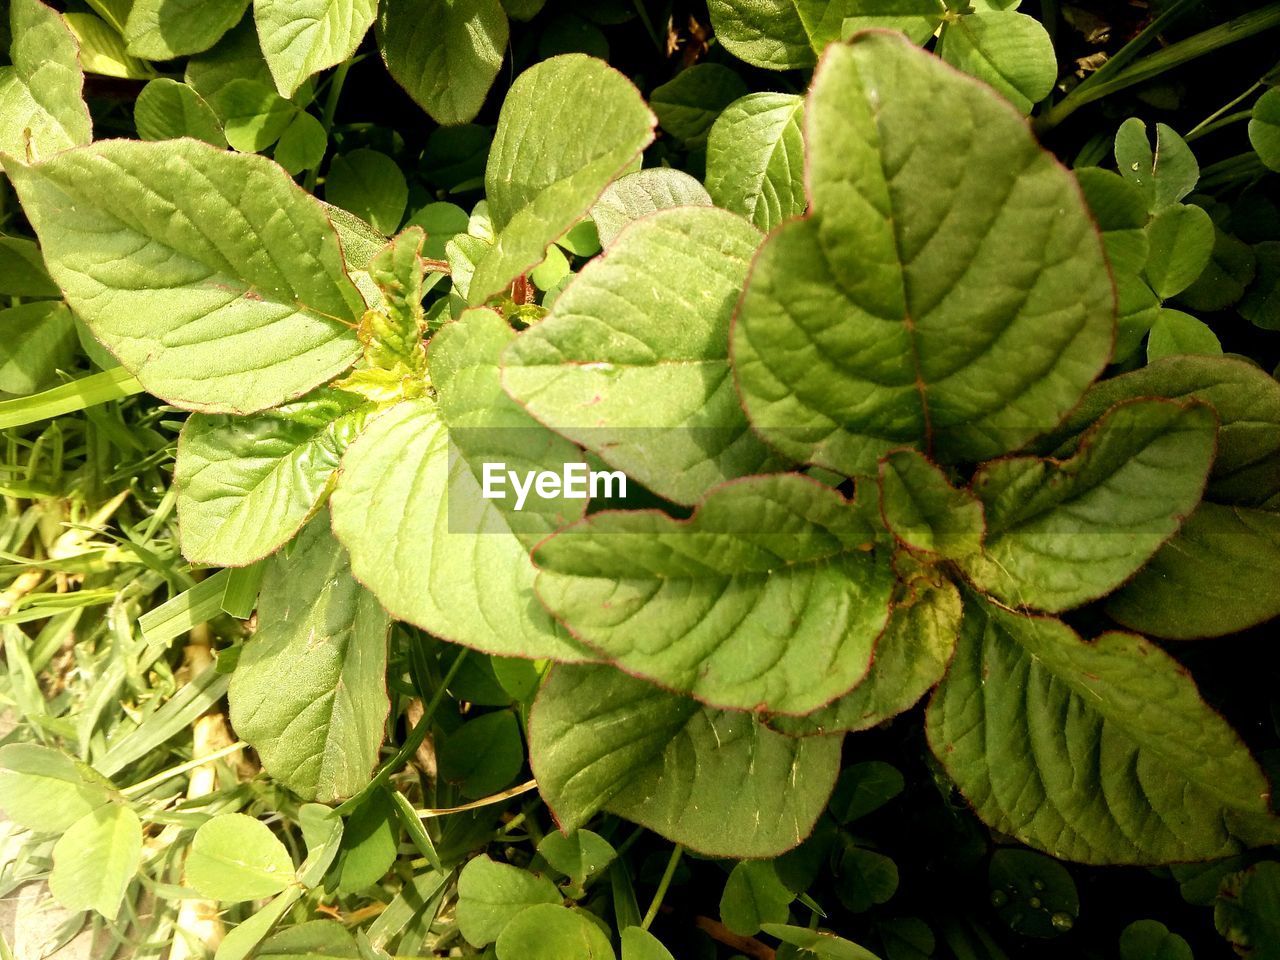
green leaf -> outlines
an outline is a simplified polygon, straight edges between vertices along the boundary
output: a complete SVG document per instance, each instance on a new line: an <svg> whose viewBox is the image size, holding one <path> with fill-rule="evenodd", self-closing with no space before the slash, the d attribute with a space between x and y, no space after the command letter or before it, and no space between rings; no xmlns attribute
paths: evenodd
<svg viewBox="0 0 1280 960"><path fill-rule="evenodd" d="M221 123L212 109L191 86L169 78L156 78L148 83L139 94L134 106L134 117L138 136L144 140L165 140L189 137L200 140L219 148L227 146Z"/></svg>
<svg viewBox="0 0 1280 960"><path fill-rule="evenodd" d="M602 246L608 248L625 227L632 222L664 209L686 206L712 206L712 201L705 188L689 174L670 168L649 168L625 175L609 185L590 209Z"/></svg>
<svg viewBox="0 0 1280 960"><path fill-rule="evenodd" d="M212 107L224 123L224 135L231 146L239 152L252 153L264 151L277 141L296 117L298 110L293 104L278 95L270 84L248 79L233 79L215 92L212 98Z"/></svg>
<svg viewBox="0 0 1280 960"><path fill-rule="evenodd" d="M1248 133L1251 144L1261 160L1270 169L1280 171L1280 89L1273 88L1266 91L1254 104L1248 127Z"/></svg>
<svg viewBox="0 0 1280 960"><path fill-rule="evenodd" d="M240 20L248 4L248 0L134 0L125 23L124 37L129 53L146 60L167 60L208 50Z"/></svg>
<svg viewBox="0 0 1280 960"><path fill-rule="evenodd" d="M884 632L877 642L870 672L854 689L829 705L802 717L773 716L768 720L771 726L788 735L804 735L868 729L909 709L941 679L954 652L962 615L962 604L959 592L948 580L936 582L918 581L905 599L895 605Z"/></svg>
<svg viewBox="0 0 1280 960"><path fill-rule="evenodd" d="M538 852L554 870L566 876L571 884L580 889L590 879L604 871L617 858L617 853L610 843L590 830L580 829L567 834L556 831L548 834L538 845Z"/></svg>
<svg viewBox="0 0 1280 960"><path fill-rule="evenodd" d="M249 80L269 88L273 86L273 80L259 45L259 41L252 18L246 17L233 27L212 49L189 59L183 78L217 111L215 97L222 88L236 80Z"/></svg>
<svg viewBox="0 0 1280 960"><path fill-rule="evenodd" d="M844 907L854 913L863 913L875 906L888 902L896 892L899 884L899 873L896 865L892 859L882 854L847 843L835 864L834 873L834 885L837 896Z"/></svg>
<svg viewBox="0 0 1280 960"><path fill-rule="evenodd" d="M92 140L92 121L82 95L84 76L79 59L79 44L65 21L52 9L37 0L13 0L9 5L10 31L13 39L9 52L11 66L0 67L0 151L21 162L43 159L69 148L86 144Z"/></svg>
<svg viewBox="0 0 1280 960"><path fill-rule="evenodd" d="M57 300L22 304L0 310L0 392L23 396L30 395L61 382L57 371L69 371L73 368L78 349L74 318L65 305Z"/></svg>
<svg viewBox="0 0 1280 960"><path fill-rule="evenodd" d="M223 152L193 140L159 143L108 141L65 153L42 164L8 171L26 212L40 236L46 262L74 311L149 391L176 405L211 412L249 413L285 402L332 378L353 362L360 348L351 330L363 310L362 299L344 271L337 239L321 208L268 159ZM193 179L207 186L191 191Z"/></svg>
<svg viewBox="0 0 1280 960"><path fill-rule="evenodd" d="M886 546L878 543L863 510L834 490L806 477L786 474L747 478L714 488L687 522L656 511L600 512L537 545L533 557L539 569L537 592L547 606L576 635L626 671L718 707L805 714L849 691L869 671L872 647L887 619L893 577Z"/></svg>
<svg viewBox="0 0 1280 960"><path fill-rule="evenodd" d="M1263 330L1280 330L1280 241L1268 241L1253 245L1256 261L1256 271L1253 283L1238 305L1239 314Z"/></svg>
<svg viewBox="0 0 1280 960"><path fill-rule="evenodd" d="M139 817L130 807L111 802L85 814L73 823L54 845L52 853L53 865L48 881L50 891L62 907L71 912L93 909L110 921L116 918L121 902L141 863L143 835Z"/></svg>
<svg viewBox="0 0 1280 960"><path fill-rule="evenodd" d="M266 898L282 891L293 883L295 875L294 865L285 846L262 821L243 814L229 813L210 818L196 832L186 859L186 884L207 898L227 903Z"/></svg>
<svg viewBox="0 0 1280 960"><path fill-rule="evenodd" d="M744 216L762 230L769 231L791 217L803 214L807 205L803 179L804 149L802 133L803 99L797 95L764 92L748 94L729 105L712 124L707 145L706 178L707 190L716 205Z"/></svg>
<svg viewBox="0 0 1280 960"><path fill-rule="evenodd" d="M1159 921L1147 919L1132 922L1122 931L1119 942L1120 960L1194 960L1194 956L1187 942L1180 936L1171 932Z"/></svg>
<svg viewBox="0 0 1280 960"><path fill-rule="evenodd" d="M810 833L830 794L839 763L841 737L790 738L771 732L748 713L715 711L607 667L557 665L534 702L529 724L530 761L541 792L563 830L577 829L603 808L707 855L756 858L771 857L797 845Z"/></svg>
<svg viewBox="0 0 1280 960"><path fill-rule="evenodd" d="M123 39L116 29L94 14L78 12L68 12L63 15L64 21L75 36L80 46L80 61L85 72L126 79L145 79L155 76L154 69L128 54Z"/></svg>
<svg viewBox="0 0 1280 960"><path fill-rule="evenodd" d="M505 928L496 943L497 960L615 960L615 955L608 937L599 925L582 912L558 905L542 904L529 907L517 914Z"/></svg>
<svg viewBox="0 0 1280 960"><path fill-rule="evenodd" d="M321 512L306 526L288 554L277 555L267 567L259 598L259 630L245 645L229 689L232 724L242 738L254 746L271 775L303 798L328 803L352 795L366 785L377 759L389 706L385 687L386 651L389 619L375 599L351 577L348 557L330 534L328 512Z"/></svg>
<svg viewBox="0 0 1280 960"><path fill-rule="evenodd" d="M1162 308L1153 326L1148 340L1147 357L1149 362L1166 356L1185 355L1222 355L1222 346L1216 335L1210 327L1198 319L1180 311Z"/></svg>
<svg viewBox="0 0 1280 960"><path fill-rule="evenodd" d="M283 97L291 97L306 79L351 57L374 20L377 8L376 0L253 0L253 14L263 53L278 91Z"/></svg>
<svg viewBox="0 0 1280 960"><path fill-rule="evenodd" d="M1194 283L1179 295L1180 302L1191 309L1206 313L1226 309L1240 300L1254 279L1256 271L1256 258L1253 250L1248 244L1217 228L1213 250L1208 264Z"/></svg>
<svg viewBox="0 0 1280 960"><path fill-rule="evenodd" d="M961 16L948 22L940 39L938 52L942 59L964 72L986 82L1024 114L1051 92L1057 79L1058 67L1053 42L1040 22L1029 16L1010 11L984 11Z"/></svg>
<svg viewBox="0 0 1280 960"><path fill-rule="evenodd" d="M799 947L811 953L819 960L880 960L867 950L830 932L780 924L767 924L764 928L765 932L787 944Z"/></svg>
<svg viewBox="0 0 1280 960"><path fill-rule="evenodd" d="M402 221L408 198L408 189L404 175L394 161L387 155L367 148L361 148L334 158L329 167L325 181L325 199L330 203L357 215L382 233L393 233Z"/></svg>
<svg viewBox="0 0 1280 960"><path fill-rule="evenodd" d="M586 502L530 496L522 511L513 511L511 503L482 497L484 462L506 463L509 470L560 470L565 463L581 460L576 447L537 424L501 390L497 358L515 334L494 312L477 308L435 334L430 353L431 379L440 396L439 405L427 399L405 401L377 418L347 450L332 504L335 532L351 553L353 570L393 615L449 640L499 655L578 660L590 655L558 626L533 597L534 568L527 553L535 541L582 513Z"/></svg>
<svg viewBox="0 0 1280 960"><path fill-rule="evenodd" d="M499 710L470 720L448 735L438 747L441 779L458 785L463 797L475 799L495 794L512 783L524 765L524 748L519 725L511 710Z"/></svg>
<svg viewBox="0 0 1280 960"><path fill-rule="evenodd" d="M1059 936L1072 928L1080 913L1079 895L1071 875L1059 862L1032 851L1002 847L993 854L989 866L988 881L992 889L991 900L999 916L1016 933L1028 937L1049 938Z"/></svg>
<svg viewBox="0 0 1280 960"><path fill-rule="evenodd" d="M304 111L298 111L279 137L272 157L292 175L318 167L324 158L328 142L327 135L322 123L311 114Z"/></svg>
<svg viewBox="0 0 1280 960"><path fill-rule="evenodd" d="M333 808L323 803L303 803L298 809L298 822L306 848L306 856L297 871L297 879L304 887L313 888L318 887L339 853L344 831L343 817Z"/></svg>
<svg viewBox="0 0 1280 960"><path fill-rule="evenodd" d="M979 816L993 828L1057 858L1097 864L1146 864L1207 859L1229 855L1242 847L1237 834L1245 824L1268 819L1266 779L1234 731L1201 700L1187 671L1159 648L1132 634L1108 633L1087 643L1057 619L1024 617L977 600L968 602L957 655L928 708L927 729L931 748Z"/></svg>
<svg viewBox="0 0 1280 960"><path fill-rule="evenodd" d="M32 241L20 238L0 236L0 295L39 298L61 298L61 292L49 276L38 246Z"/></svg>
<svg viewBox="0 0 1280 960"><path fill-rule="evenodd" d="M214 953L214 960L246 960L262 940L268 936L276 925L302 896L305 889L299 884L294 884L252 914L237 926L229 931Z"/></svg>
<svg viewBox="0 0 1280 960"><path fill-rule="evenodd" d="M545 877L508 864L495 862L486 855L480 855L468 861L459 877L456 913L459 929L467 941L476 947L482 947L496 940L514 917L530 906L541 904L561 905L562 898L554 883Z"/></svg>
<svg viewBox="0 0 1280 960"><path fill-rule="evenodd" d="M917 452L902 450L891 452L879 464L882 514L887 527L904 546L951 559L961 558L981 550L985 529L983 505L969 490L959 490L952 486L945 473Z"/></svg>
<svg viewBox="0 0 1280 960"><path fill-rule="evenodd" d="M584 216L610 181L626 170L652 139L655 120L636 88L622 75L600 61L581 54L569 54L542 61L519 75L504 100L485 173L486 197L499 241L477 268L467 295L471 304L482 303L542 260L546 249Z"/></svg>
<svg viewBox="0 0 1280 960"><path fill-rule="evenodd" d="M880 761L869 761L855 764L842 771L829 805L832 815L841 826L845 826L874 812L901 794L905 787L905 781L899 770L890 764Z"/></svg>
<svg viewBox="0 0 1280 960"><path fill-rule="evenodd" d="M854 0L848 12L853 15L844 18L840 35L847 39L857 32L866 29L886 29L903 31L914 44L922 45L933 36L943 21L947 8L941 0ZM975 7L981 7L981 3L974 3Z"/></svg>
<svg viewBox="0 0 1280 960"><path fill-rule="evenodd" d="M1277 960L1280 956L1280 862L1264 861L1226 879L1215 904L1214 917L1216 928L1234 946L1236 953L1253 960Z"/></svg>
<svg viewBox="0 0 1280 960"><path fill-rule="evenodd" d="M282 929L265 940L254 954L257 960L359 960L362 956L355 939L340 922L333 920L312 920Z"/></svg>
<svg viewBox="0 0 1280 960"><path fill-rule="evenodd" d="M689 505L698 502L712 486L730 478L766 471L778 461L749 428L732 383L728 353L729 322L761 234L742 219L712 208L687 207L657 212L621 232L604 256L590 262L556 301L550 315L517 338L503 353L503 385L537 420L591 451L664 497Z"/></svg>
<svg viewBox="0 0 1280 960"><path fill-rule="evenodd" d="M717 63L700 63L684 69L671 80L654 88L650 95L650 104L662 128L690 149L706 146L708 134L715 120L726 107L747 93L747 85L735 71Z"/></svg>
<svg viewBox="0 0 1280 960"><path fill-rule="evenodd" d="M1010 605L1059 612L1105 596L1136 573L1177 530L1198 504L1215 454L1216 418L1207 404L1152 400L1134 400L1111 408L1081 440L1069 460L1011 457L982 466L973 480L973 490L985 505L988 528L984 552L961 560L962 569L977 587Z"/></svg>
<svg viewBox="0 0 1280 960"><path fill-rule="evenodd" d="M1210 261L1215 243L1214 223L1207 212L1197 206L1177 204L1161 209L1152 219L1147 228L1149 240L1149 254L1146 265L1146 276L1154 292L1164 300L1183 291L1198 278Z"/></svg>
<svg viewBox="0 0 1280 960"><path fill-rule="evenodd" d="M193 414L185 424L179 440L175 477L180 534L184 557L193 562L222 566L243 566L265 557L294 536L323 500L347 446L362 430L371 408L360 396L324 387L301 400L248 417Z"/></svg>
<svg viewBox="0 0 1280 960"><path fill-rule="evenodd" d="M848 0L709 0L707 5L716 37L730 53L755 66L777 70L812 68L816 60L815 51L819 51L827 41L838 38L846 9L854 5ZM821 36L814 36L813 28L825 22L827 28Z"/></svg>
<svg viewBox="0 0 1280 960"><path fill-rule="evenodd" d="M726 927L739 936L749 937L760 931L763 923L785 923L789 915L789 907L795 895L780 881L772 861L743 861L736 864L730 874L720 900L720 915Z"/></svg>
<svg viewBox="0 0 1280 960"><path fill-rule="evenodd" d="M1146 196L1150 212L1155 213L1178 202L1192 191L1199 179L1199 167L1194 155L1183 139L1170 127L1162 123L1156 124L1156 142L1154 150L1149 139L1146 124L1138 118L1129 118L1119 127L1115 142L1115 157L1120 175L1142 189Z"/></svg>
<svg viewBox="0 0 1280 960"><path fill-rule="evenodd" d="M385 792L375 791L351 813L344 827L340 850L335 861L336 889L339 894L357 893L378 882L391 868L396 859L398 841L400 834L395 808Z"/></svg>
<svg viewBox="0 0 1280 960"><path fill-rule="evenodd" d="M659 940L647 931L638 926L628 926L621 931L621 945L622 949L621 960L674 960L673 956Z"/></svg>
<svg viewBox="0 0 1280 960"><path fill-rule="evenodd" d="M827 51L806 105L808 183L813 212L808 219L785 224L768 237L755 260L732 333L735 370L749 418L766 439L786 454L847 474L870 474L880 456L897 446L919 445L942 461L986 459L1017 447L1063 418L1108 360L1114 323L1113 292L1098 236L1073 180L997 97L894 34L872 31Z"/></svg>
<svg viewBox="0 0 1280 960"><path fill-rule="evenodd" d="M1193 639L1231 634L1280 616L1280 512L1205 502L1196 509L1173 539L1121 590L1108 601L1107 613L1128 627L1168 639Z"/></svg>
<svg viewBox="0 0 1280 960"><path fill-rule="evenodd" d="M1149 253L1149 242L1146 228L1149 218L1145 193L1139 186L1111 171L1092 167L1075 170L1076 177L1101 232L1108 259L1115 273L1126 277L1139 275L1146 266Z"/></svg>
<svg viewBox="0 0 1280 960"><path fill-rule="evenodd" d="M22 827L41 833L64 833L77 821L110 801L107 785L85 774L79 763L56 750L35 744L11 743L0 748L0 806L10 820Z"/></svg>
<svg viewBox="0 0 1280 960"><path fill-rule="evenodd" d="M509 35L508 19L499 0L385 0L378 21L378 40L384 61L392 76L436 122L450 126L469 122L477 115L501 66Z"/></svg>

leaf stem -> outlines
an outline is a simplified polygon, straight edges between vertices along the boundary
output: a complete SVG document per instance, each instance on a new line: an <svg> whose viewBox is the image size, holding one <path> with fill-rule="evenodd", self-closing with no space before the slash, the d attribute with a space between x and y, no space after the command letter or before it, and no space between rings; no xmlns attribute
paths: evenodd
<svg viewBox="0 0 1280 960"><path fill-rule="evenodd" d="M336 812L340 815L348 815L376 790L389 781L391 775L406 763L426 738L435 712L444 698L449 684L458 672L470 651L463 647L441 681L418 721L408 735L398 752L379 769L370 782L358 793L337 807Z"/></svg>
<svg viewBox="0 0 1280 960"><path fill-rule="evenodd" d="M165 770L146 780L122 789L121 794L126 797L136 797L144 794L154 787L166 781L239 751L249 745L241 740L205 756L198 757L169 769Z"/></svg>
<svg viewBox="0 0 1280 960"><path fill-rule="evenodd" d="M681 844L676 844L670 857L652 901L641 923L641 928L647 931L656 917L674 876L675 871L685 850Z"/></svg>
<svg viewBox="0 0 1280 960"><path fill-rule="evenodd" d="M536 789L537 783L535 779L531 779L519 785L481 799L458 806L445 808L433 808L414 810L414 814L421 819L428 819L476 809L504 801Z"/></svg>
<svg viewBox="0 0 1280 960"><path fill-rule="evenodd" d="M1246 99L1264 84L1259 80L1237 97L1207 117L1189 131L1184 138L1188 142L1217 127L1213 122Z"/></svg>
<svg viewBox="0 0 1280 960"><path fill-rule="evenodd" d="M321 122L325 132L326 140L325 152L328 152L330 137L339 100L348 73L355 60L347 60L339 64L332 75L322 113ZM308 171L304 188L309 192L314 193L318 177L319 168L323 165L324 157Z"/></svg>

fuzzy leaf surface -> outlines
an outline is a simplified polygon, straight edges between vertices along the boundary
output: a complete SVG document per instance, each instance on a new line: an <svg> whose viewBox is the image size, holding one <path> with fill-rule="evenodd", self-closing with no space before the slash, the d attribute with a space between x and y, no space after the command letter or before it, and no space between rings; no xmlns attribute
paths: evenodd
<svg viewBox="0 0 1280 960"><path fill-rule="evenodd" d="M802 130L804 100L797 95L767 92L749 94L730 104L716 120L710 131L707 147L707 189L716 205L744 216L766 233L788 218L804 214L807 204L803 179L804 149Z"/></svg>

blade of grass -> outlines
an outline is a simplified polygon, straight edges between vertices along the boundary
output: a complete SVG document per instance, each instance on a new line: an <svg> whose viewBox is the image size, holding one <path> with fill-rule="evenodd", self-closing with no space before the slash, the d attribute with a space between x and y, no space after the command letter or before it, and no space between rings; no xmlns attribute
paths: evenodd
<svg viewBox="0 0 1280 960"><path fill-rule="evenodd" d="M145 391L140 382L121 367L83 377L69 383L29 396L0 402L0 429L16 427L83 410L112 400L121 399Z"/></svg>

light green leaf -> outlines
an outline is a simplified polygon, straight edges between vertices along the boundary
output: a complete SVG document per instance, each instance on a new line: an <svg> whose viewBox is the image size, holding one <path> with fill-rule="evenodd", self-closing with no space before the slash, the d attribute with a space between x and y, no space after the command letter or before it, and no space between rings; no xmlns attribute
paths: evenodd
<svg viewBox="0 0 1280 960"><path fill-rule="evenodd" d="M185 81L216 109L215 97L219 90L235 80L250 80L269 88L273 86L273 80L259 45L259 41L252 18L245 18L234 27L210 50L193 57L188 61L184 76Z"/></svg>
<svg viewBox="0 0 1280 960"><path fill-rule="evenodd" d="M1270 169L1280 171L1280 89L1273 88L1266 91L1254 104L1248 127L1248 133L1251 144L1261 160Z"/></svg>
<svg viewBox="0 0 1280 960"><path fill-rule="evenodd" d="M72 370L78 349L74 318L65 305L58 300L22 304L0 310L0 392L23 396L30 395L61 382L56 373L60 370Z"/></svg>
<svg viewBox="0 0 1280 960"><path fill-rule="evenodd" d="M121 35L102 19L92 13L68 12L63 15L64 20L78 41L80 49L80 61L85 72L101 75L129 79L155 77L155 71L148 65L129 55Z"/></svg>
<svg viewBox="0 0 1280 960"><path fill-rule="evenodd" d="M1177 534L1124 588L1109 599L1107 613L1130 628L1170 639L1189 639L1227 635L1280 616L1280 511L1204 502L1196 509Z"/></svg>
<svg viewBox="0 0 1280 960"><path fill-rule="evenodd" d="M802 717L773 716L769 720L770 726L792 736L868 729L909 709L941 679L954 652L962 615L962 604L958 590L947 579L936 582L917 581L906 598L896 604L884 632L877 642L870 672L854 689L829 705Z"/></svg>
<svg viewBox="0 0 1280 960"><path fill-rule="evenodd" d="M686 505L698 502L712 486L730 478L768 471L779 462L748 427L732 382L728 354L729 324L753 254L762 239L758 231L735 215L709 208L688 207L657 212L621 232L605 255L590 262L556 301L550 315L517 338L503 353L503 386L540 422L588 449L660 495Z"/></svg>
<svg viewBox="0 0 1280 960"><path fill-rule="evenodd" d="M85 773L77 762L56 750L35 744L11 743L0 748L0 806L9 819L18 825L37 832L63 834L78 820L109 802L110 796L107 784Z"/></svg>
<svg viewBox="0 0 1280 960"><path fill-rule="evenodd" d="M617 858L617 853L610 843L591 830L579 829L567 834L557 831L548 834L538 845L538 853L554 869L567 877L570 883L580 888L590 879L605 870Z"/></svg>
<svg viewBox="0 0 1280 960"><path fill-rule="evenodd" d="M248 0L134 0L125 25L124 36L129 54L147 60L167 60L208 50L240 20L248 4Z"/></svg>
<svg viewBox="0 0 1280 960"><path fill-rule="evenodd" d="M341 923L335 920L312 920L282 929L265 940L255 953L256 960L349 960L360 960L362 954L354 938Z"/></svg>
<svg viewBox="0 0 1280 960"><path fill-rule="evenodd" d="M984 552L961 560L962 569L978 588L1011 605L1060 612L1106 595L1135 574L1178 529L1200 500L1215 453L1216 417L1208 405L1153 399L1129 401L1109 410L1083 438L1069 460L1010 457L982 466L973 480L973 489L986 508L987 536Z"/></svg>
<svg viewBox="0 0 1280 960"><path fill-rule="evenodd" d="M13 38L9 53L12 66L0 67L0 151L24 163L46 158L66 149L89 143L93 137L91 117L82 96L84 78L79 59L79 44L65 21L52 9L37 0L13 0L9 5L10 31Z"/></svg>
<svg viewBox="0 0 1280 960"><path fill-rule="evenodd" d="M480 855L468 861L459 876L456 915L460 931L467 941L475 947L483 947L497 939L510 921L523 910L537 904L561 904L562 898L554 883L542 875L494 861L486 855Z"/></svg>
<svg viewBox="0 0 1280 960"><path fill-rule="evenodd" d="M351 57L374 20L377 8L376 0L253 0L253 15L262 49L278 91L283 97L291 97L306 79Z"/></svg>
<svg viewBox="0 0 1280 960"><path fill-rule="evenodd" d="M381 232L389 234L395 231L403 217L408 197L408 189L404 175L394 161L387 155L371 149L361 148L334 158L329 167L325 181L325 199L330 203L357 215Z"/></svg>
<svg viewBox="0 0 1280 960"><path fill-rule="evenodd" d="M1203 322L1188 314L1173 309L1162 309L1149 335L1147 357L1149 362L1166 356L1185 355L1222 355L1222 346L1213 330Z"/></svg>
<svg viewBox="0 0 1280 960"><path fill-rule="evenodd" d="M467 294L470 304L482 303L542 260L547 247L570 229L584 215L610 182L626 169L652 139L655 120L639 93L624 76L596 59L580 54L568 54L542 61L520 75L504 100L486 171L487 200L495 229L499 232L497 244L477 267Z"/></svg>
<svg viewBox="0 0 1280 960"><path fill-rule="evenodd" d="M806 107L808 181L812 210L809 219L785 224L767 238L754 263L732 333L735 370L749 418L766 439L786 454L847 474L870 474L880 456L896 447L918 445L944 462L983 459L1014 449L1063 418L1108 360L1114 325L1113 290L1098 235L1072 179L996 96L893 33L872 32L828 49Z"/></svg>
<svg viewBox="0 0 1280 960"><path fill-rule="evenodd" d="M650 103L662 129L690 148L706 146L708 134L715 120L727 106L747 93L747 85L735 71L717 63L700 63L684 69L671 80L654 88L650 95Z"/></svg>
<svg viewBox="0 0 1280 960"><path fill-rule="evenodd" d="M1170 127L1162 123L1156 124L1156 143L1153 150L1148 134L1146 124L1138 118L1129 118L1119 127L1115 142L1115 157L1120 175L1143 190L1151 213L1155 213L1178 202L1193 190L1199 179L1199 166L1194 155L1183 139Z"/></svg>
<svg viewBox="0 0 1280 960"><path fill-rule="evenodd" d="M344 271L337 239L321 208L268 159L223 152L193 140L158 143L107 141L61 155L42 164L8 171L25 210L41 239L46 262L74 311L149 391L176 405L211 412L251 413L297 397L348 367L360 350L352 329L363 311L362 299ZM193 179L207 186L191 191Z"/></svg>
<svg viewBox="0 0 1280 960"><path fill-rule="evenodd" d="M400 830L395 809L386 792L376 791L354 810L346 822L334 869L337 891L341 894L357 893L378 882L391 868L396 859Z"/></svg>
<svg viewBox="0 0 1280 960"><path fill-rule="evenodd" d="M1089 166L1074 172L1101 232L1108 259L1117 277L1137 277L1145 268L1149 253L1149 242L1146 228L1149 218L1146 195L1140 187L1111 171Z"/></svg>
<svg viewBox="0 0 1280 960"><path fill-rule="evenodd" d="M871 29L886 29L903 31L913 43L923 44L932 37L942 23L947 8L941 0L855 0L849 5L848 16L843 20L841 34L847 39L860 30Z"/></svg>
<svg viewBox="0 0 1280 960"><path fill-rule="evenodd" d="M529 722L530 761L541 792L563 830L577 829L603 808L707 855L753 858L773 857L799 844L810 833L830 794L838 771L841 737L790 738L772 732L747 713L714 711L606 666L555 666L536 699Z"/></svg>
<svg viewBox="0 0 1280 960"><path fill-rule="evenodd" d="M274 927L303 895L305 889L299 884L295 884L251 914L241 923L229 931L214 953L214 960L246 960L261 941L269 935Z"/></svg>
<svg viewBox="0 0 1280 960"><path fill-rule="evenodd" d="M1010 11L985 11L959 17L947 23L939 43L939 55L958 69L989 84L1024 114L1052 91L1058 73L1057 58L1052 41L1040 22L1030 16Z"/></svg>
<svg viewBox="0 0 1280 960"><path fill-rule="evenodd" d="M127 805L111 803L95 809L76 820L55 844L52 852L53 866L48 880L50 892L67 911L95 910L110 921L115 919L124 896L141 863L143 835L141 822L137 814Z"/></svg>
<svg viewBox="0 0 1280 960"><path fill-rule="evenodd" d="M497 960L615 960L615 955L608 936L599 925L582 912L558 905L543 904L530 907L517 914L505 928L496 943Z"/></svg>
<svg viewBox="0 0 1280 960"><path fill-rule="evenodd" d="M175 473L179 527L184 556L193 562L222 566L243 566L266 556L293 537L315 510L326 493L346 447L362 430L371 408L360 396L324 387L301 400L248 417L197 414L190 416L180 436Z"/></svg>
<svg viewBox="0 0 1280 960"><path fill-rule="evenodd" d="M1198 206L1176 204L1158 211L1148 226L1149 254L1146 264L1146 277L1155 293L1163 299L1176 295L1192 284L1209 263L1215 244L1215 232L1213 222L1208 213Z"/></svg>
<svg viewBox="0 0 1280 960"><path fill-rule="evenodd" d="M746 937L755 935L765 923L785 923L789 915L789 907L795 895L780 881L772 861L742 861L735 865L729 876L722 894L719 907L722 921L733 933Z"/></svg>
<svg viewBox="0 0 1280 960"><path fill-rule="evenodd" d="M383 726L389 710L385 681L388 617L374 598L352 578L347 555L330 533L328 512L321 512L306 526L289 552L275 556L266 570L259 598L259 630L245 645L229 688L232 724L240 736L255 747L270 775L305 799L329 803L356 793L368 782L383 739Z"/></svg>
<svg viewBox="0 0 1280 960"><path fill-rule="evenodd" d="M673 956L659 940L647 931L638 926L629 926L621 931L621 945L622 949L621 960L674 960Z"/></svg>
<svg viewBox="0 0 1280 960"><path fill-rule="evenodd" d="M157 78L149 82L138 95L134 108L135 123L139 137L144 140L163 140L191 137L221 148L227 145L221 123L212 109L191 86L169 78Z"/></svg>
<svg viewBox="0 0 1280 960"><path fill-rule="evenodd" d="M378 41L384 60L391 75L432 118L445 126L470 122L478 113L501 66L509 34L507 16L498 0L385 0L378 21Z"/></svg>
<svg viewBox="0 0 1280 960"><path fill-rule="evenodd" d="M204 823L196 832L186 859L186 884L206 898L227 902L261 899L283 891L293 883L295 875L294 865L284 845L262 821L243 814L229 813L214 817Z"/></svg>
<svg viewBox="0 0 1280 960"><path fill-rule="evenodd" d="M790 217L802 215L807 205L803 179L804 153L802 133L803 98L790 94L764 92L750 94L729 105L711 127L707 148L706 190L717 205L744 216L766 233Z"/></svg>
<svg viewBox="0 0 1280 960"><path fill-rule="evenodd" d="M297 879L306 888L318 887L339 853L344 830L344 818L333 808L324 803L310 802L300 805L297 815L299 827L306 847L306 856L297 871Z"/></svg>
<svg viewBox="0 0 1280 960"><path fill-rule="evenodd" d="M709 0L708 5L716 37L729 52L751 64L768 69L782 70L811 67L826 44L840 37L845 18L855 13L858 6L857 0Z"/></svg>
<svg viewBox="0 0 1280 960"><path fill-rule="evenodd" d="M945 473L915 451L902 450L889 453L880 463L881 510L887 527L901 543L912 549L937 554L945 558L960 558L981 550L985 527L982 504L969 491L956 489L950 482Z"/></svg>
<svg viewBox="0 0 1280 960"><path fill-rule="evenodd" d="M978 814L989 825L1057 858L1099 864L1145 864L1208 859L1229 855L1242 847L1236 833L1244 823L1267 820L1267 780L1235 733L1215 711L1203 703L1188 673L1161 649L1132 634L1109 633L1087 643L1059 620L1024 617L976 600L967 602L963 629L955 660L929 706L927 728L932 750Z"/></svg>
<svg viewBox="0 0 1280 960"><path fill-rule="evenodd" d="M62 293L49 276L38 247L34 242L23 238L0 236L0 295L39 298L60 298Z"/></svg>
<svg viewBox="0 0 1280 960"><path fill-rule="evenodd" d="M854 943L839 937L830 932L780 924L767 924L764 929L766 933L786 943L807 951L821 960L879 960L876 956Z"/></svg>
<svg viewBox="0 0 1280 960"><path fill-rule="evenodd" d="M749 477L713 489L687 522L656 511L600 512L537 545L533 557L539 571L536 588L547 607L579 637L624 670L718 707L805 714L847 692L869 672L873 643L885 627L893 578L886 545L875 543L875 531L863 507L849 502L837 491L798 474Z"/></svg>
<svg viewBox="0 0 1280 960"><path fill-rule="evenodd" d="M689 174L670 168L652 168L635 171L620 178L609 185L590 209L590 214L595 223L601 244L607 249L628 224L663 209L685 206L712 206L712 201L705 188Z"/></svg>
<svg viewBox="0 0 1280 960"><path fill-rule="evenodd" d="M332 501L335 532L351 552L354 573L396 617L418 625L442 638L499 655L578 660L590 655L552 620L533 595L534 568L527 553L535 541L582 514L586 501L530 496L520 512L509 501L482 497L484 462L506 463L509 470L561 470L563 464L581 460L576 447L537 424L500 390L497 356L516 335L499 316L489 310L472 310L434 335L430 356L431 378L440 395L440 405L426 399L403 402L378 418L348 449Z"/></svg>

